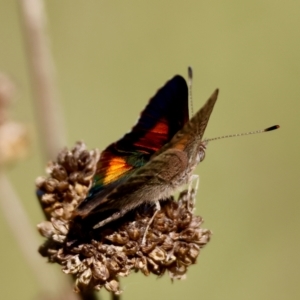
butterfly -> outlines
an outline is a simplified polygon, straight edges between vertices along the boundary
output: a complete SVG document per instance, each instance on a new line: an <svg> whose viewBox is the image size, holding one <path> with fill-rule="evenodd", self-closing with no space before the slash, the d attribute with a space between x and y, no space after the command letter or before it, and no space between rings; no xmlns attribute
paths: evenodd
<svg viewBox="0 0 300 300"><path fill-rule="evenodd" d="M129 211L144 203L154 203L159 206L159 200L168 198L179 187L189 181L197 164L204 159L206 143L201 140L218 95L217 89L203 107L189 120L189 108L188 85L183 77L177 75L170 80L152 97L132 130L116 142L108 146L101 154L92 186L87 197L76 209L75 215L83 218L96 213L100 221L94 228L100 227L111 221L121 217ZM109 211L108 217L101 220L101 214L106 216Z"/></svg>

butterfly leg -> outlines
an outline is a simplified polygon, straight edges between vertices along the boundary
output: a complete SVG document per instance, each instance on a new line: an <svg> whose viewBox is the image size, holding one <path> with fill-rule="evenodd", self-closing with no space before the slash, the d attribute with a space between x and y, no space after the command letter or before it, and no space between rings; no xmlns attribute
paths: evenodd
<svg viewBox="0 0 300 300"><path fill-rule="evenodd" d="M193 174L190 178L188 188L188 199L194 198L193 199L193 201L192 206L195 207L195 201L196 197L195 196L197 192L199 184L199 175L195 174ZM192 197L192 190L194 195ZM194 188L193 186L194 184Z"/></svg>
<svg viewBox="0 0 300 300"><path fill-rule="evenodd" d="M123 211L122 211L114 213L109 217L105 219L93 226L93 229L96 229L101 227L107 224L108 223L118 219L119 218L120 218L125 215L128 211L129 210L125 210Z"/></svg>
<svg viewBox="0 0 300 300"><path fill-rule="evenodd" d="M174 251L178 244L178 242L174 242L173 247L171 250L169 250L165 260L166 263L170 264L176 260L176 256L174 255Z"/></svg>
<svg viewBox="0 0 300 300"><path fill-rule="evenodd" d="M149 228L155 217L159 210L160 212L161 208L159 201L156 201L155 204L156 207L154 208L156 209L152 217L148 223L145 230L142 241L142 245L145 244L146 236L148 232Z"/></svg>

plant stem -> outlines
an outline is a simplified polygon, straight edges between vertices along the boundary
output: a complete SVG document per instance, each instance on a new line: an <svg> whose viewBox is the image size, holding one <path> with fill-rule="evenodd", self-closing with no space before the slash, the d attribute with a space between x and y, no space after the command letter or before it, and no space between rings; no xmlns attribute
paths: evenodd
<svg viewBox="0 0 300 300"><path fill-rule="evenodd" d="M111 295L111 300L120 300L121 299L121 295L117 295L113 293Z"/></svg>
<svg viewBox="0 0 300 300"><path fill-rule="evenodd" d="M36 235L33 233L32 226L23 207L10 182L2 170L0 170L0 202L1 210L13 234L21 252L22 252L36 279L39 283L41 289L46 291L50 289L49 282L59 285L57 275L54 276L53 272L41 272L45 266L45 262L41 259L37 259L37 251L39 243Z"/></svg>
<svg viewBox="0 0 300 300"><path fill-rule="evenodd" d="M82 292L79 294L77 295L83 300L96 300L98 299L95 292L93 291L84 291L86 292Z"/></svg>
<svg viewBox="0 0 300 300"><path fill-rule="evenodd" d="M31 79L34 95L35 106L37 111L38 125L40 137L40 143L46 160L53 159L61 148L65 145L65 137L63 124L61 114L58 103L58 93L55 82L54 75L54 65L50 51L49 43L46 31L46 16L42 0L19 0L20 4L20 11L23 22L24 35L27 48L28 60L31 73Z"/></svg>

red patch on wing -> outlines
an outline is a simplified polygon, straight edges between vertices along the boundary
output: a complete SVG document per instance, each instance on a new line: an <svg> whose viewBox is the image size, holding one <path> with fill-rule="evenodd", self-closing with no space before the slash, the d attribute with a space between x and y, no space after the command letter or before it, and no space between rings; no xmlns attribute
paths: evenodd
<svg viewBox="0 0 300 300"><path fill-rule="evenodd" d="M149 149L150 149L154 152L158 151L165 143L168 138L169 130L169 126L167 120L163 118L156 123L154 127L149 130L145 135L140 137L138 141L134 143L134 146L139 147L143 147Z"/></svg>

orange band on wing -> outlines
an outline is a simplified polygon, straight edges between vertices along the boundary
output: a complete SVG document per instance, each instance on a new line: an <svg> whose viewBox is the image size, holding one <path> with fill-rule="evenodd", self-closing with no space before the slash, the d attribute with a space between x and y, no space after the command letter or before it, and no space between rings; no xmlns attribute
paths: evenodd
<svg viewBox="0 0 300 300"><path fill-rule="evenodd" d="M120 157L116 157L112 158L108 165L105 174L106 172L106 176L104 178L103 183L104 185L109 183L117 179L118 178L124 173L132 169L132 166L127 163L126 160Z"/></svg>

